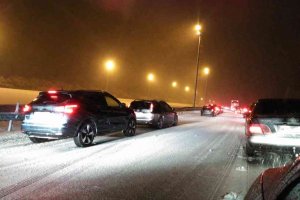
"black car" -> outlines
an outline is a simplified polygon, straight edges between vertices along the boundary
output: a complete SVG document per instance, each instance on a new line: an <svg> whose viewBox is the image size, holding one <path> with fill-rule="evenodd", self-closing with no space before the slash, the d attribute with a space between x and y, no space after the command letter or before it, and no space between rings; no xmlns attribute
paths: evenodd
<svg viewBox="0 0 300 200"><path fill-rule="evenodd" d="M210 104L210 105L203 106L201 110L201 116L209 115L210 116L215 117L218 113L219 115L219 111L220 111L218 106L214 104Z"/></svg>
<svg viewBox="0 0 300 200"><path fill-rule="evenodd" d="M162 128L168 126L177 125L178 121L178 116L175 110L168 104L164 101L152 100L133 100L135 101L131 102L130 106L134 111L136 116L137 122L137 124L144 125L149 125L154 126L158 128Z"/></svg>
<svg viewBox="0 0 300 200"><path fill-rule="evenodd" d="M253 110L250 114L246 119L245 128L246 139L245 148L245 153L249 156L253 156L255 152L270 151L278 152L286 151L295 153L295 151L298 151L300 147L300 99L260 99L255 103Z"/></svg>
<svg viewBox="0 0 300 200"><path fill-rule="evenodd" d="M97 91L49 91L47 92L40 92L37 98L24 107L24 119L21 126L22 132L29 136L30 140L35 143L43 142L52 139L56 139L73 137L76 145L80 147L83 147L91 145L95 136L103 134L122 130L126 137L135 135L136 125L136 118L132 109L128 108L116 98L107 92Z"/></svg>

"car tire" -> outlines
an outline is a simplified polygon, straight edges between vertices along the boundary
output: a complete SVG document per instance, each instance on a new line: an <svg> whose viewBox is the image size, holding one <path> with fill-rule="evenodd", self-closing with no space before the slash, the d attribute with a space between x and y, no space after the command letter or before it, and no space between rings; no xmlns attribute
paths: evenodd
<svg viewBox="0 0 300 200"><path fill-rule="evenodd" d="M29 137L30 140L34 143L41 143L49 141L48 139L43 138Z"/></svg>
<svg viewBox="0 0 300 200"><path fill-rule="evenodd" d="M156 128L157 127L158 129L162 129L164 126L164 122L162 117L160 117L157 122Z"/></svg>
<svg viewBox="0 0 300 200"><path fill-rule="evenodd" d="M82 124L77 132L76 136L74 137L74 141L76 145L76 146L80 147L84 147L91 146L93 142L94 138L96 134L96 129L95 124L91 121L87 121Z"/></svg>
<svg viewBox="0 0 300 200"><path fill-rule="evenodd" d="M244 153L245 151L246 156L250 157L254 156L255 152L255 149L251 146L252 145L248 143L250 142L246 142L246 144L244 148Z"/></svg>
<svg viewBox="0 0 300 200"><path fill-rule="evenodd" d="M135 135L136 131L136 120L134 118L130 118L128 121L127 126L125 130L123 130L124 135L128 137L133 136Z"/></svg>

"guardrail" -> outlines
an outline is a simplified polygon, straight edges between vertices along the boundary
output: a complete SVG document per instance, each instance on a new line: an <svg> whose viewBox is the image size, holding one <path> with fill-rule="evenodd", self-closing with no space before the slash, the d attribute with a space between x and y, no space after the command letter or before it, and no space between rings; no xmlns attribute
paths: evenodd
<svg viewBox="0 0 300 200"><path fill-rule="evenodd" d="M12 129L13 125L13 121L22 121L24 118L24 116L19 112L20 108L20 106L18 102L15 106L11 105L1 105L0 108L0 121L8 121L8 126L7 130L10 132ZM15 107L15 111L13 112L12 113L13 107Z"/></svg>

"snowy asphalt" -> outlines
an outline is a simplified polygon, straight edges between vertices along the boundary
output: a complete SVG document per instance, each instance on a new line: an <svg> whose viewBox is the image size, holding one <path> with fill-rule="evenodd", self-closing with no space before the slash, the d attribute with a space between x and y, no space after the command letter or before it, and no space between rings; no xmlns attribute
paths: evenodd
<svg viewBox="0 0 300 200"><path fill-rule="evenodd" d="M249 163L243 153L242 144L244 133L244 120L240 115L232 113L224 113L216 117L201 117L197 111L192 112L180 113L178 126L158 130L146 127L138 127L136 136L127 138L120 133L96 137L94 146L86 148L77 148L72 139L66 139L37 144L33 143L15 127L17 131L8 133L0 130L0 198L7 199L222 199L231 197L231 199L242 199L254 180L262 171L269 167L258 163Z"/></svg>

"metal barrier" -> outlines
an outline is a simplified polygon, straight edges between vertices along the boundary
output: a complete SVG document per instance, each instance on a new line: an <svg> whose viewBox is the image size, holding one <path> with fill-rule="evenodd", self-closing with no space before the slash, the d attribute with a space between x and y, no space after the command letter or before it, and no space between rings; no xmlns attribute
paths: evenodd
<svg viewBox="0 0 300 200"><path fill-rule="evenodd" d="M19 111L20 110L20 106L18 102L15 107L15 111L13 112L0 112L0 121L8 121L8 126L7 130L10 132L12 129L13 125L13 121L21 121L25 118L24 117ZM10 105L6 107L11 107L11 105Z"/></svg>

